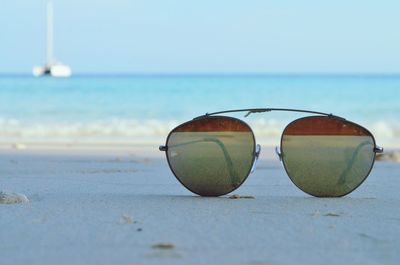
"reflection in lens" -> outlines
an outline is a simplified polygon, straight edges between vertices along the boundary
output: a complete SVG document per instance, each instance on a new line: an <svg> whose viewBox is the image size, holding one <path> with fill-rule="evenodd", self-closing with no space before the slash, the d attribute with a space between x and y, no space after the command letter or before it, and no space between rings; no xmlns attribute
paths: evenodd
<svg viewBox="0 0 400 265"><path fill-rule="evenodd" d="M355 124L336 117L322 116L316 116L299 119L293 122L286 127L282 136L282 152L284 165L287 172L292 181L303 191L314 196L323 197L337 197L346 195L358 187L367 177L373 165L375 157L374 149L375 143L371 133L362 127Z"/></svg>
<svg viewBox="0 0 400 265"><path fill-rule="evenodd" d="M249 126L240 120L228 117L213 116L197 119L184 124L174 129L169 136L167 142L167 157L171 168L178 180L188 189L197 194L204 196L218 196L226 194L240 186L249 174L254 158L255 145L254 136Z"/></svg>

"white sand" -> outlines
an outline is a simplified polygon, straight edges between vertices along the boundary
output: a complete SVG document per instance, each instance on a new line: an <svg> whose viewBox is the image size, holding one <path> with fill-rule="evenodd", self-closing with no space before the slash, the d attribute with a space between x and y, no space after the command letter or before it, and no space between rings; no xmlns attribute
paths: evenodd
<svg viewBox="0 0 400 265"><path fill-rule="evenodd" d="M21 150L4 149L0 151L0 190L20 192L27 196L31 202L19 204L0 204L0 264L224 264L400 264L400 164L393 162L378 162L366 182L357 190L344 198L330 199L313 198L301 192L291 183L279 161L271 159L272 149L265 150L257 170L234 194L254 196L254 199L230 199L226 196L221 198L203 198L193 195L178 183L170 171L163 154L144 148L138 151L128 148L95 150L59 149L33 150L29 148Z"/></svg>

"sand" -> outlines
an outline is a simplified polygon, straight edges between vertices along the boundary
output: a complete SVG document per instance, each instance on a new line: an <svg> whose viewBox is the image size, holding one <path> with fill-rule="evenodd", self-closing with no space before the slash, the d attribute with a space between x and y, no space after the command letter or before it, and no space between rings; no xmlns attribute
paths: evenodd
<svg viewBox="0 0 400 265"><path fill-rule="evenodd" d="M157 147L81 149L68 147L58 148L29 148L22 149L2 148L0 152L0 191L14 192L26 195L30 202L13 204L0 204L0 264L226 264L392 264L400 264L400 163L392 161L379 161L364 184L345 198L326 199L314 198L303 193L291 183L278 159L272 156L272 149L263 150L257 169L239 189L221 198L202 198L189 193L173 176L162 153L157 152Z"/></svg>

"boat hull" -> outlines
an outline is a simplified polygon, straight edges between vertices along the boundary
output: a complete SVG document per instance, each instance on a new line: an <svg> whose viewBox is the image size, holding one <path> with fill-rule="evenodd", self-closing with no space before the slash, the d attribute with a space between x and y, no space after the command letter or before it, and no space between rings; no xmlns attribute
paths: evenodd
<svg viewBox="0 0 400 265"><path fill-rule="evenodd" d="M46 75L54 77L67 77L71 76L72 72L69 66L61 64L55 64L57 65L45 66L43 67L37 66L33 68L33 75L38 77L40 76L44 76Z"/></svg>

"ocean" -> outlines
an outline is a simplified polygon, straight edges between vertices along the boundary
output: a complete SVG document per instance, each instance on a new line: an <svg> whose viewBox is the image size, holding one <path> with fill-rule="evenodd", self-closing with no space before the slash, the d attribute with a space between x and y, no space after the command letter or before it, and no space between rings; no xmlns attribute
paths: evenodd
<svg viewBox="0 0 400 265"><path fill-rule="evenodd" d="M373 133L378 144L388 148L400 148L400 76L342 76L328 75L322 76L304 75L185 75L136 75L106 76L75 76L63 79L47 78L36 78L28 76L0 76L0 143L58 143L69 144L80 143L157 144L164 143L168 132L178 124L208 112L230 109L275 107L313 110L335 114L364 126ZM281 132L290 121L308 114L271 112L250 115L247 119L243 117L245 113L231 115L241 118L252 126L258 142L268 145L278 145Z"/></svg>

